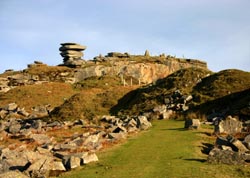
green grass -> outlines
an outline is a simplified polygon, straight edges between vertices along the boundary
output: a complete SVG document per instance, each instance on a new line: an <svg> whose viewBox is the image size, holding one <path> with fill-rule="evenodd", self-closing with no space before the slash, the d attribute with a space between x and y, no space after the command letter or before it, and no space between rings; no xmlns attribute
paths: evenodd
<svg viewBox="0 0 250 178"><path fill-rule="evenodd" d="M168 121L162 120L164 121L155 121L152 128L148 131L143 132L131 138L125 143L98 154L100 162L81 167L81 168L64 174L60 177L67 178L67 177L74 178L86 177L87 178L162 178L166 177L171 178L207 178L216 177L220 178L241 177L246 177L250 176L250 172L248 167L240 166L216 165L211 165L203 162L207 157L200 152L202 143L207 141L211 142L203 131L187 131L182 129L184 124L182 121L174 121L172 120Z"/></svg>

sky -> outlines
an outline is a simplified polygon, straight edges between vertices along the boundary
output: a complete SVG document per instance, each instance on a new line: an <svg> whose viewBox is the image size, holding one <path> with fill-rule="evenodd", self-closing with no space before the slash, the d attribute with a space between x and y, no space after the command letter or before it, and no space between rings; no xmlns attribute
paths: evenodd
<svg viewBox="0 0 250 178"><path fill-rule="evenodd" d="M183 58L200 59L207 62L209 70L216 71L233 68L250 71L250 0L0 0L0 74L7 69L22 70L35 61L41 61L49 65L56 65L61 64L63 60L59 53L60 43L69 42L74 42L88 46L84 53L84 60L92 59L100 54L105 55L109 52L127 52L131 54L144 54L145 50L148 49L151 55L158 55L163 53Z"/></svg>

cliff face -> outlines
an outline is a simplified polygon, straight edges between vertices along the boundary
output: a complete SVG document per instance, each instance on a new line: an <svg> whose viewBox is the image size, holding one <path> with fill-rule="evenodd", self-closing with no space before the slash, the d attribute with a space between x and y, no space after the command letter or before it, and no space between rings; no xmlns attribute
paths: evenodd
<svg viewBox="0 0 250 178"><path fill-rule="evenodd" d="M44 82L59 82L76 83L93 76L119 76L124 84L131 84L135 85L140 84L148 84L165 77L180 69L189 68L191 67L207 69L207 63L197 60L183 59L177 58L170 56L132 56L126 53L125 54L117 53L110 53L105 57L97 57L93 59L95 60L86 61L82 67L76 68L71 68L63 66L48 66L39 62L35 62L35 64L30 64L27 69L17 72L8 72L0 75L0 92L5 92L13 87L23 85L30 85L39 83Z"/></svg>
<svg viewBox="0 0 250 178"><path fill-rule="evenodd" d="M105 60L105 62L96 62L96 64L91 66L82 68L77 70L75 74L76 81L80 81L90 77L95 76L111 75L120 76L122 80L127 80L125 79L133 78L133 80L138 81L134 84L148 84L165 77L178 70L181 69L193 67L207 69L207 64L204 62L196 60L187 60L175 58L151 57L137 56L132 57L121 58L115 57L110 57Z"/></svg>

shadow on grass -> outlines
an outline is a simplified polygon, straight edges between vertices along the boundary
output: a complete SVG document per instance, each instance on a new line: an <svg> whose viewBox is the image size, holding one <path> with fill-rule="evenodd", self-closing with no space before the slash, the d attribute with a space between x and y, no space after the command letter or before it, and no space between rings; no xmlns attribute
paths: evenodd
<svg viewBox="0 0 250 178"><path fill-rule="evenodd" d="M182 160L191 161L202 162L202 163L206 162L206 159L196 159L192 158L190 159L184 159Z"/></svg>
<svg viewBox="0 0 250 178"><path fill-rule="evenodd" d="M209 143L202 143L202 146L198 146L201 147L201 152L204 154L208 155L211 150L213 149L214 145Z"/></svg>
<svg viewBox="0 0 250 178"><path fill-rule="evenodd" d="M169 129L160 129L163 130L172 130L175 131L173 130L180 131L187 131L189 129L181 128L173 128Z"/></svg>
<svg viewBox="0 0 250 178"><path fill-rule="evenodd" d="M202 134L208 136L212 136L214 134L207 132L198 132L196 133Z"/></svg>

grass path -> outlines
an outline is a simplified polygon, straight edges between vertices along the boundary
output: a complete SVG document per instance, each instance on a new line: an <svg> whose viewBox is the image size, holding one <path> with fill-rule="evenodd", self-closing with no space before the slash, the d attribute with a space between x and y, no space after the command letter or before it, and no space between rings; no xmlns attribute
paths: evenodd
<svg viewBox="0 0 250 178"><path fill-rule="evenodd" d="M81 169L72 171L61 176L63 177L78 178L82 177L87 178L191 178L206 178L217 177L221 178L240 177L250 177L249 167L239 166L215 165L210 165L204 162L205 157L199 153L200 148L198 144L203 142L200 131L187 131L182 129L184 123L180 121L155 121L152 128L148 131L141 133L137 136L131 138L125 143L102 153L98 154L100 162L81 167Z"/></svg>

